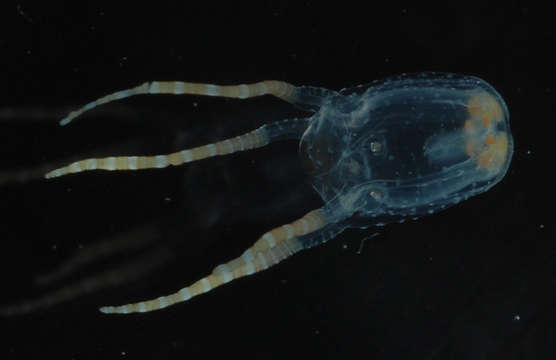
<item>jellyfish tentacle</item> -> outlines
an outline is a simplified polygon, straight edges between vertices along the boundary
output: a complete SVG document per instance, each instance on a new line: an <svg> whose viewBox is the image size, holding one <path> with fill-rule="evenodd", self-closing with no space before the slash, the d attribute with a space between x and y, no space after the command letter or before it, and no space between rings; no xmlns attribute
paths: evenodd
<svg viewBox="0 0 556 360"><path fill-rule="evenodd" d="M283 81L267 80L255 83L236 85L220 85L175 81L158 81L146 82L135 87L115 92L104 96L88 103L76 110L71 112L59 122L63 126L68 124L83 113L104 104L136 95L149 94L195 95L243 99L267 95L272 95L288 102L295 102L296 86Z"/></svg>
<svg viewBox="0 0 556 360"><path fill-rule="evenodd" d="M312 233L324 227L328 223L322 209L316 209L308 213L296 221L276 228L264 234L249 248L239 257L228 262L215 267L212 273L173 294L146 301L118 306L105 306L100 308L101 312L109 314L116 313L124 314L138 312L145 312L157 310L182 302L187 301L196 296L210 291L217 287L236 279L262 271L276 264L305 248L299 237Z"/></svg>
<svg viewBox="0 0 556 360"><path fill-rule="evenodd" d="M48 179L63 176L68 174L94 170L134 170L158 168L164 168L170 166L176 166L204 159L262 147L273 141L291 138L300 138L307 123L307 118L295 118L264 125L247 133L220 141L164 155L140 156L114 156L102 158L90 158L77 161L65 166L50 171L43 176Z"/></svg>

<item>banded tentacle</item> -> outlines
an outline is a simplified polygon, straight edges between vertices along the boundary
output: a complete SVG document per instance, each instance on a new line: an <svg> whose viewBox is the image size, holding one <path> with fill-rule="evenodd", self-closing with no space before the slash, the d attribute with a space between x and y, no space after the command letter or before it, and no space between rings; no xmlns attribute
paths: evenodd
<svg viewBox="0 0 556 360"><path fill-rule="evenodd" d="M114 156L102 158L91 158L77 161L65 166L51 171L45 174L45 178L50 178L59 177L67 174L100 169L105 170L134 170L154 168L163 168L172 165L176 166L195 161L216 156L230 154L235 152L247 150L265 146L269 142L268 137L261 127L245 134L221 141L164 155L144 156Z"/></svg>
<svg viewBox="0 0 556 360"><path fill-rule="evenodd" d="M291 223L276 228L264 234L249 248L239 257L227 263L218 265L211 274L197 281L173 294L146 301L118 306L106 306L99 309L104 313L122 313L145 312L157 310L182 302L187 301L196 296L210 291L215 288L236 279L262 271L278 263L296 253L304 248L298 237L317 231L328 223L322 209L317 209L308 213L301 218Z"/></svg>
<svg viewBox="0 0 556 360"><path fill-rule="evenodd" d="M267 95L272 95L289 102L293 102L296 96L296 87L286 82L271 80L267 80L251 84L229 85L220 85L174 81L158 81L146 82L138 86L112 93L90 102L78 109L69 113L66 117L60 120L60 125L66 125L83 113L96 107L106 103L137 95L148 94L196 95L243 99Z"/></svg>

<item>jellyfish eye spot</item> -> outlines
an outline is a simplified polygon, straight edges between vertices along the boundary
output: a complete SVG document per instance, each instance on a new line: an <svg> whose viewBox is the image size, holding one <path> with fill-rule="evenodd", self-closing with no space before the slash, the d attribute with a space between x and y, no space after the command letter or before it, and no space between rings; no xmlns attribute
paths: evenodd
<svg viewBox="0 0 556 360"><path fill-rule="evenodd" d="M383 151L383 147L384 148L382 143L378 141L371 141L369 145L369 147L372 153L379 153Z"/></svg>
<svg viewBox="0 0 556 360"><path fill-rule="evenodd" d="M379 201L383 199L384 195L382 191L378 189L374 189L369 192L369 195L372 197L377 201Z"/></svg>

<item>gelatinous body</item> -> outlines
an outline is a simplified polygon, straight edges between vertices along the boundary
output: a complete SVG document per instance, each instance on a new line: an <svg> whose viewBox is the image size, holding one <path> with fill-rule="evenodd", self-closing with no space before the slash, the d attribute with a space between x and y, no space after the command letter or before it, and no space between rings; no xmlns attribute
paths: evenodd
<svg viewBox="0 0 556 360"><path fill-rule="evenodd" d="M513 148L507 107L501 97L490 85L478 78L451 74L420 74L393 78L341 91L337 96L330 97L313 117L301 141L301 152L310 159L313 166L313 184L326 203L339 196L341 207L337 215L343 219L346 213L357 217L351 225L363 227L397 221L404 218L430 214L487 190L503 178L509 165Z"/></svg>
<svg viewBox="0 0 556 360"><path fill-rule="evenodd" d="M451 74L425 73L399 76L339 91L305 86L297 87L284 82L268 81L247 85L222 86L181 82L152 82L104 96L71 113L60 122L64 126L84 112L111 101L139 94L191 94L244 99L267 94L276 96L314 114L310 117L267 124L248 133L214 143L165 155L147 156L118 156L81 160L47 173L46 177L51 178L89 170L132 170L167 167L264 146L270 142L289 138L300 139L300 156L308 165L312 183L324 202L322 207L311 211L301 218L267 232L239 257L216 267L211 274L173 294L144 302L100 309L106 313L144 312L163 308L191 298L237 278L261 271L304 249L310 248L334 237L346 228L376 226L433 213L487 190L501 180L509 167L513 150L513 141L510 131L508 110L501 96L486 82L476 77ZM45 305L39 298L18 307L28 309ZM17 305L5 313L19 311Z"/></svg>

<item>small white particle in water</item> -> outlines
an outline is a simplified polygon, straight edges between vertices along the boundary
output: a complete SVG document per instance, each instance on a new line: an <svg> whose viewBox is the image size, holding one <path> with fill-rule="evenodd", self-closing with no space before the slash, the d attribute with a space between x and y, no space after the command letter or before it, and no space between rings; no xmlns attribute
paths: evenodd
<svg viewBox="0 0 556 360"><path fill-rule="evenodd" d="M539 227L540 229L544 229L545 225L544 224L540 224Z"/></svg>
<svg viewBox="0 0 556 360"><path fill-rule="evenodd" d="M514 314L513 320L515 321L519 321L520 319L520 317L517 313L515 316Z"/></svg>

